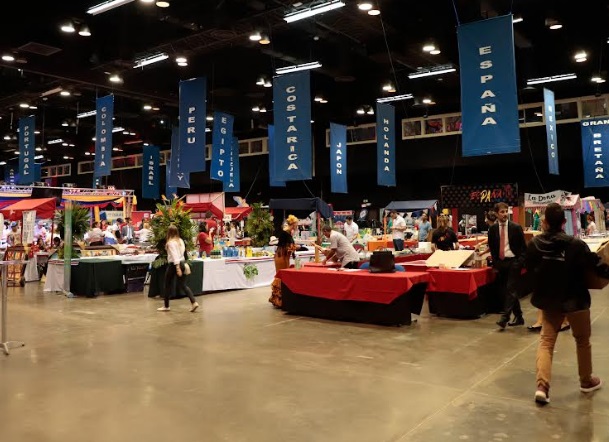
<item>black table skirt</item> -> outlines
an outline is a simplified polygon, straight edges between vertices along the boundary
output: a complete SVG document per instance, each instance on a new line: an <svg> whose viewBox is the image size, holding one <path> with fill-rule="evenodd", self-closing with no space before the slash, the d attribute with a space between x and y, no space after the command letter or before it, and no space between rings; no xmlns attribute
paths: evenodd
<svg viewBox="0 0 609 442"><path fill-rule="evenodd" d="M187 284L195 295L199 295L203 294L203 261L190 261L191 273L187 278ZM164 296L165 273L167 268L167 264L158 268L151 268L150 272L151 274L148 297ZM184 296L178 296L179 298Z"/></svg>
<svg viewBox="0 0 609 442"><path fill-rule="evenodd" d="M78 265L71 268L70 291L76 295L90 297L95 296L101 293L123 293L125 290L123 275L123 266L121 261L100 259L98 260L92 260L80 261Z"/></svg>
<svg viewBox="0 0 609 442"><path fill-rule="evenodd" d="M401 295L390 304L356 301L340 301L293 293L286 285L282 283L282 310L292 314L344 321L368 323L383 325L411 325L411 313L420 314L426 289L427 283L415 284L408 292Z"/></svg>
<svg viewBox="0 0 609 442"><path fill-rule="evenodd" d="M478 288L477 297L470 300L467 294L447 292L428 292L429 305L430 313L445 317L466 319L477 318L489 313L501 313L504 303L501 292L495 282L494 282Z"/></svg>

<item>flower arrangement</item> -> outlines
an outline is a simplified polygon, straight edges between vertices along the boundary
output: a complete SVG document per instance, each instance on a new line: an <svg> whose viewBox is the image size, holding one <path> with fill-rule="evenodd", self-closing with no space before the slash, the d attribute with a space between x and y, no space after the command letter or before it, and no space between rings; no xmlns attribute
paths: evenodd
<svg viewBox="0 0 609 442"><path fill-rule="evenodd" d="M252 206L253 210L248 216L246 223L245 229L252 241L252 246L257 247L261 247L268 244L270 237L273 233L273 223L269 211L263 208L261 203L254 203Z"/></svg>
<svg viewBox="0 0 609 442"><path fill-rule="evenodd" d="M150 223L152 232L152 236L150 240L159 254L157 258L153 263L154 268L161 267L167 263L167 253L165 248L167 232L170 225L174 224L178 229L180 236L184 241L187 253L195 249L193 238L195 235L195 230L190 215L190 210L184 209L183 197L179 198L167 199L163 194L162 202L156 205L157 210Z"/></svg>

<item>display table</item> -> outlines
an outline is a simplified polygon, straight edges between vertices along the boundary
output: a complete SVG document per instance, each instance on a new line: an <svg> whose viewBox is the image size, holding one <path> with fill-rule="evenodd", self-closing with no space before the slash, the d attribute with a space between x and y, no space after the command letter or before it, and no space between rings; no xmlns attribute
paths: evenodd
<svg viewBox="0 0 609 442"><path fill-rule="evenodd" d="M282 281L282 309L293 314L341 320L391 325L411 324L411 313L420 314L423 298L429 277L427 273L399 273L372 274L365 270L341 271L334 269L311 267L306 267L299 270L287 269L279 271L279 277Z"/></svg>
<svg viewBox="0 0 609 442"><path fill-rule="evenodd" d="M410 255L399 255L395 257L395 263L402 265L406 263L415 262L423 262L424 268L413 271L426 271L425 260L431 256L431 254L412 254ZM321 262L317 263L312 261L310 262L305 262L304 265L308 267L332 267L336 268L340 267L340 264L334 263L329 263L324 266ZM358 267L360 267L365 263L370 261L370 256L366 257L368 258L363 259L359 262ZM408 268L405 270L409 270Z"/></svg>
<svg viewBox="0 0 609 442"><path fill-rule="evenodd" d="M70 282L70 291L78 296L85 296L89 297L96 296L102 293L121 293L125 291L125 286L123 276L123 265L121 260L108 259L102 258L91 258L86 260L81 259L77 265L72 267Z"/></svg>
<svg viewBox="0 0 609 442"><path fill-rule="evenodd" d="M212 259L208 258L204 259L204 263L203 292L213 291L243 289L258 287L270 286L276 274L275 268L274 259L269 257L262 258L224 259ZM251 276L246 278L246 273Z"/></svg>
<svg viewBox="0 0 609 442"><path fill-rule="evenodd" d="M189 262L191 273L187 279L187 285L192 291L194 295L201 295L203 292L203 284L204 268L202 259L196 259ZM164 287L165 283L165 276L167 265L164 265L158 268L150 267L150 279L148 297L152 298L158 296L163 297L165 291Z"/></svg>
<svg viewBox="0 0 609 442"><path fill-rule="evenodd" d="M485 240L487 239L487 236L481 235L480 236L460 239L458 241L459 245L465 247L469 247L474 248L476 247Z"/></svg>

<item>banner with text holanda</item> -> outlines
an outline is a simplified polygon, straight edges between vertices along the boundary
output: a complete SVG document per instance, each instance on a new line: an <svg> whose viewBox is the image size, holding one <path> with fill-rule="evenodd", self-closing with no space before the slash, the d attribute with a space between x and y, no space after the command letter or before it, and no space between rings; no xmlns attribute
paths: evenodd
<svg viewBox="0 0 609 442"><path fill-rule="evenodd" d="M160 150L158 146L144 146L143 151L142 185L142 198L153 199L158 199L160 191Z"/></svg>
<svg viewBox="0 0 609 442"><path fill-rule="evenodd" d="M609 162L609 117L602 117L600 118L581 120L582 144L584 174L584 187L605 187L609 186L609 177L606 162Z"/></svg>
<svg viewBox="0 0 609 442"><path fill-rule="evenodd" d="M377 185L384 186L392 187L396 186L395 159L396 136L395 133L395 108L389 104L377 103L376 113L377 117L377 123L376 127L377 135Z"/></svg>
<svg viewBox="0 0 609 442"><path fill-rule="evenodd" d="M96 130L95 149L94 172L95 177L107 176L111 174L112 159L111 158L113 145L112 144L114 104L113 99L113 94L96 99Z"/></svg>
<svg viewBox="0 0 609 442"><path fill-rule="evenodd" d="M179 82L179 112L180 122L179 137L182 165L182 172L186 173L206 170L206 149L205 136L206 114L206 77L201 77Z"/></svg>
<svg viewBox="0 0 609 442"><path fill-rule="evenodd" d="M333 123L330 123L330 162L331 188L331 192L336 193L348 193L347 188L347 128L346 126Z"/></svg>

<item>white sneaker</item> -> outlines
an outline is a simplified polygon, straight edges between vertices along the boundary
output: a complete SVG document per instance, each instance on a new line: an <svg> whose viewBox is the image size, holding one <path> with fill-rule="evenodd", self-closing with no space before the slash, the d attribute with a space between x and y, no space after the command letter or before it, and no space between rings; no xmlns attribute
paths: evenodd
<svg viewBox="0 0 609 442"><path fill-rule="evenodd" d="M165 312L170 311L170 307L159 307L161 308L157 308L157 311L161 312Z"/></svg>
<svg viewBox="0 0 609 442"><path fill-rule="evenodd" d="M198 302L194 302L191 307L190 312L195 312L199 306Z"/></svg>

